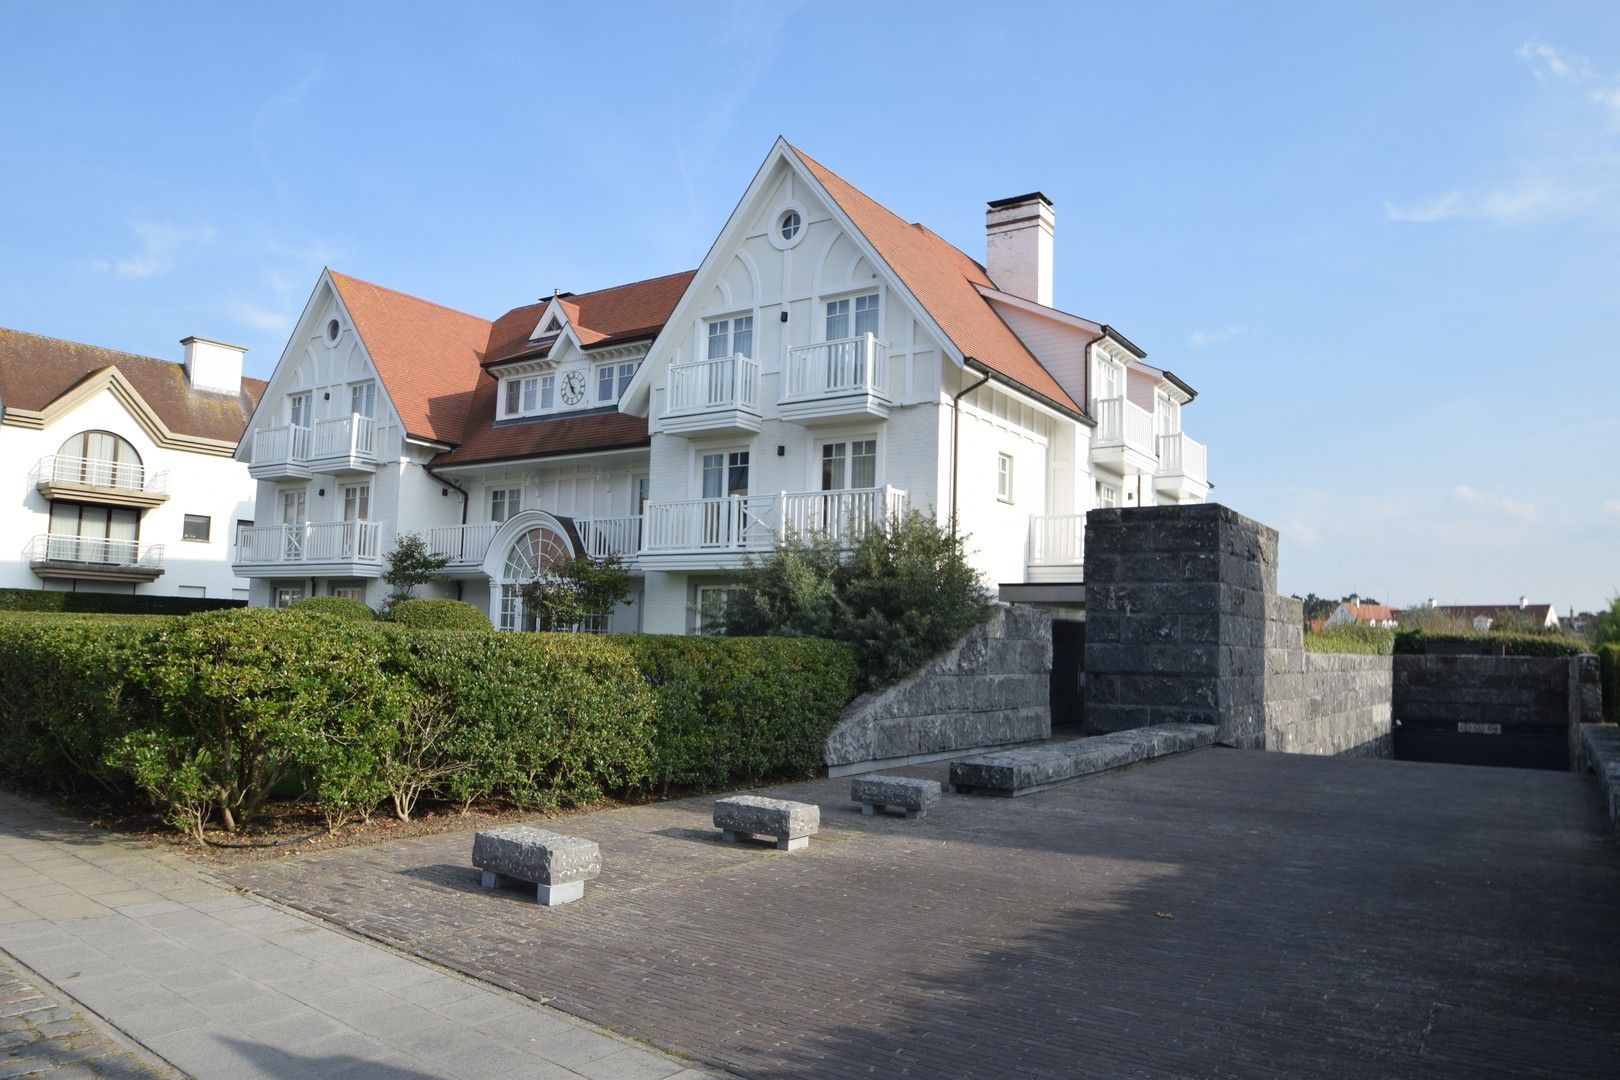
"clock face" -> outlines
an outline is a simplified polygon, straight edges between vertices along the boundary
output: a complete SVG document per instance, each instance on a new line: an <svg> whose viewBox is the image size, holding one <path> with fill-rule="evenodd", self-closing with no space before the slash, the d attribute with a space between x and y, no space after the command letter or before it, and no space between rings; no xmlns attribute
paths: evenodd
<svg viewBox="0 0 1620 1080"><path fill-rule="evenodd" d="M584 398L586 387L586 380L583 372L579 370L574 370L564 374L561 385L561 397L564 402L570 405L578 404Z"/></svg>

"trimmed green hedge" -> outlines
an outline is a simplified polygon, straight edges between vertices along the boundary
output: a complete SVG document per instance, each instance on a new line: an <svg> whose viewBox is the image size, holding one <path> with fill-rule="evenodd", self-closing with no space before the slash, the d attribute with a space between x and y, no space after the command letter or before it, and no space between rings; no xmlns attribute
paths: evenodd
<svg viewBox="0 0 1620 1080"><path fill-rule="evenodd" d="M451 630L490 630L491 626L489 618L477 606L461 601L449 599L409 598L394 603L387 611L385 617L388 621L420 629Z"/></svg>
<svg viewBox="0 0 1620 1080"><path fill-rule="evenodd" d="M1608 644L1599 647L1598 652L1600 662L1603 714L1606 722L1620 724L1620 644Z"/></svg>
<svg viewBox="0 0 1620 1080"><path fill-rule="evenodd" d="M328 615L336 618L360 621L374 621L377 617L375 612L367 605L359 601L348 598L335 596L313 596L296 601L290 606L294 609L307 613Z"/></svg>
<svg viewBox="0 0 1620 1080"><path fill-rule="evenodd" d="M276 795L294 793L318 806L332 829L385 803L405 819L423 798L465 803L484 797L544 808L669 788L810 775L820 761L823 742L856 689L856 668L849 649L817 639L693 638L443 631L337 617L296 607L207 613L171 619L0 616L0 665L11 674L0 685L0 772L68 787L88 782L148 795L175 825L199 837L209 822L237 828Z"/></svg>
<svg viewBox="0 0 1620 1080"><path fill-rule="evenodd" d="M1475 632L1469 631L1430 633L1421 629L1399 630L1395 635L1394 650L1396 654L1421 654L1430 652L1433 645L1443 646L1447 652L1456 652L1525 657L1570 657L1590 653L1592 647L1582 639L1554 633Z"/></svg>
<svg viewBox="0 0 1620 1080"><path fill-rule="evenodd" d="M1396 632L1392 629L1376 627L1363 624L1330 627L1320 632L1305 632L1304 645L1306 651L1330 653L1350 653L1376 655L1390 655L1394 650Z"/></svg>
<svg viewBox="0 0 1620 1080"><path fill-rule="evenodd" d="M231 599L207 599L139 594L112 594L23 589L0 589L0 612L56 612L161 615L183 615L212 610L245 607L246 601Z"/></svg>

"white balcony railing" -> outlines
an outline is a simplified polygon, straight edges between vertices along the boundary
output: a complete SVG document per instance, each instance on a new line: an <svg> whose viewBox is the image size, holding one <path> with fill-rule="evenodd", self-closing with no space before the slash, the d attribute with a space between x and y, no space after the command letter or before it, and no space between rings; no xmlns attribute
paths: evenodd
<svg viewBox="0 0 1620 1080"><path fill-rule="evenodd" d="M575 525L585 546L586 554L598 559L613 555L633 560L641 546L643 530L642 518L638 515L615 517L593 518L575 518Z"/></svg>
<svg viewBox="0 0 1620 1080"><path fill-rule="evenodd" d="M312 442L312 430L308 427L284 425L255 431L251 465L301 464L309 459Z"/></svg>
<svg viewBox="0 0 1620 1080"><path fill-rule="evenodd" d="M1097 426L1094 445L1124 445L1152 456L1155 452L1154 414L1122 396L1097 400Z"/></svg>
<svg viewBox="0 0 1620 1080"><path fill-rule="evenodd" d="M1083 566L1084 535L1086 518L1084 514L1031 516L1027 562L1028 566Z"/></svg>
<svg viewBox="0 0 1620 1080"><path fill-rule="evenodd" d="M374 455L374 419L359 413L353 413L348 416L316 422L313 429L313 448L311 456L319 459L334 458L371 459Z"/></svg>
<svg viewBox="0 0 1620 1080"><path fill-rule="evenodd" d="M906 492L886 486L879 488L736 496L651 503L647 504L643 550L648 553L714 551L761 551L769 549L778 538L792 533L801 536L822 534L847 543L858 539L873 525L906 508Z"/></svg>
<svg viewBox="0 0 1620 1080"><path fill-rule="evenodd" d="M758 410L759 365L756 361L739 354L731 357L670 365L668 372L666 414L685 414L734 409Z"/></svg>
<svg viewBox="0 0 1620 1080"><path fill-rule="evenodd" d="M271 565L328 562L348 562L380 564L380 524L375 521L344 521L244 527L238 533L237 563L245 565Z"/></svg>
<svg viewBox="0 0 1620 1080"><path fill-rule="evenodd" d="M33 483L71 484L135 492L160 493L167 489L167 471L149 472L139 463L56 454L46 456L36 463L32 472Z"/></svg>
<svg viewBox="0 0 1620 1080"><path fill-rule="evenodd" d="M67 534L42 534L34 537L30 544L29 557L32 562L51 562L139 568L161 569L164 557L164 546L160 544L142 544L135 540L83 536Z"/></svg>
<svg viewBox="0 0 1620 1080"><path fill-rule="evenodd" d="M496 533L501 525L500 521L476 524L436 527L427 529L423 534L424 541L430 553L450 558L450 566L479 565L484 559Z"/></svg>
<svg viewBox="0 0 1620 1080"><path fill-rule="evenodd" d="M790 348L784 372L782 396L784 400L867 393L886 398L888 382L888 344L868 333L861 336Z"/></svg>
<svg viewBox="0 0 1620 1080"><path fill-rule="evenodd" d="M1158 436L1159 475L1182 475L1202 483L1207 483L1207 447L1182 433Z"/></svg>

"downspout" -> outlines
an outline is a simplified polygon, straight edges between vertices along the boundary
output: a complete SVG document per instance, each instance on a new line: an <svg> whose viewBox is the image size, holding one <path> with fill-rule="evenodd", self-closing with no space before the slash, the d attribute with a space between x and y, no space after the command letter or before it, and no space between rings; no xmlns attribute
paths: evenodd
<svg viewBox="0 0 1620 1080"><path fill-rule="evenodd" d="M952 398L953 417L951 459L952 468L949 517L951 535L954 540L957 532L958 475L960 402L966 395L982 386L991 379L990 372L986 369L979 380L960 390ZM973 357L964 357L964 367L978 363Z"/></svg>
<svg viewBox="0 0 1620 1080"><path fill-rule="evenodd" d="M424 463L422 467L429 476L452 488L459 492L462 498L461 521L462 527L467 524L470 496L468 491L453 481L435 472L429 464ZM460 601L463 597L464 581L458 576L455 580L456 588L456 599Z"/></svg>

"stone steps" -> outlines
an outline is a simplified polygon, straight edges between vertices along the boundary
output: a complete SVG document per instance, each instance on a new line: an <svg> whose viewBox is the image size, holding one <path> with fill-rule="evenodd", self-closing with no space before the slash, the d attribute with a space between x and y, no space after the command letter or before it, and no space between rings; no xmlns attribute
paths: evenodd
<svg viewBox="0 0 1620 1080"><path fill-rule="evenodd" d="M950 763L950 781L956 791L969 794L1021 796L1090 775L1213 744L1217 728L1209 724L1164 724L1072 740L1008 750L966 758Z"/></svg>

